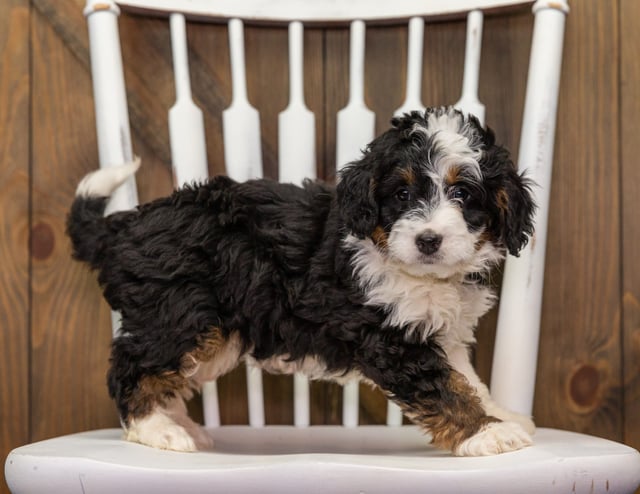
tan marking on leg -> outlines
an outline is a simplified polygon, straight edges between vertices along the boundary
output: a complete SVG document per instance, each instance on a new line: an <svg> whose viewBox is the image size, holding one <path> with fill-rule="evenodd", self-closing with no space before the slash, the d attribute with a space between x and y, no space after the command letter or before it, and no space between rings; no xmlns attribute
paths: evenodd
<svg viewBox="0 0 640 494"><path fill-rule="evenodd" d="M242 351L242 344L238 334L234 333L226 340L219 328L212 328L208 334L198 338L197 348L183 355L179 369L168 371L158 375L150 375L142 377L129 402L129 415L133 417L143 416L151 412L157 405L165 407L168 401L174 398L189 399L193 396L193 389L198 389L206 381L214 379L230 370L236 366Z"/></svg>
<svg viewBox="0 0 640 494"><path fill-rule="evenodd" d="M203 382L215 378L236 366L243 351L242 341L236 332L226 339L219 328L212 328L209 333L199 338L195 349L183 355L179 368L156 375L149 375L141 378L128 403L129 413L125 420L125 437L129 440L159 448L181 451L190 451L210 448L214 442L204 429L189 418L184 401L192 397L194 389L199 389Z"/></svg>
<svg viewBox="0 0 640 494"><path fill-rule="evenodd" d="M500 421L494 417L487 416L482 406L479 398L464 376L456 371L451 371L446 393L439 397L424 402L407 404L399 403L406 415L414 422L432 435L432 441L435 446L453 451L464 441L475 434L480 429L490 423Z"/></svg>
<svg viewBox="0 0 640 494"><path fill-rule="evenodd" d="M168 371L158 375L152 375L141 378L136 389L128 403L130 417L140 417L148 414L158 405L164 406L168 400L178 397L190 398L192 394L186 383L185 378L177 371Z"/></svg>
<svg viewBox="0 0 640 494"><path fill-rule="evenodd" d="M199 347L185 356L183 360L184 367L183 373L189 380L190 385L195 388L200 388L204 382L213 380L225 374L233 369L237 366L246 350L240 337L239 333L235 332L230 335L228 339L224 339L221 334L214 332L204 338Z"/></svg>
<svg viewBox="0 0 640 494"><path fill-rule="evenodd" d="M448 347L445 344L445 349L450 363L454 369L464 375L469 383L475 390L487 415L495 417L506 422L513 422L517 423L529 434L535 434L535 425L531 418L505 409L501 407L495 402L491 396L488 387L481 380L471 362L468 346L459 344L453 344Z"/></svg>

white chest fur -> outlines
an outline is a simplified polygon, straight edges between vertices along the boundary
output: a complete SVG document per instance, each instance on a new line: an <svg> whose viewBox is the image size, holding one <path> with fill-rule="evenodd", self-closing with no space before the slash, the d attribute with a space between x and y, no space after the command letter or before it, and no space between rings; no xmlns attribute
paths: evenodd
<svg viewBox="0 0 640 494"><path fill-rule="evenodd" d="M419 332L423 341L436 332L447 338L467 344L474 342L474 330L479 318L492 307L495 297L490 288L480 285L463 283L463 276L441 279L431 276L414 276L403 270L400 264L389 259L377 249L369 239L358 239L348 236L347 241L351 248L356 247L357 251L353 261L357 280L366 297L366 304L384 308L388 313L386 323L393 326L406 327L410 333Z"/></svg>

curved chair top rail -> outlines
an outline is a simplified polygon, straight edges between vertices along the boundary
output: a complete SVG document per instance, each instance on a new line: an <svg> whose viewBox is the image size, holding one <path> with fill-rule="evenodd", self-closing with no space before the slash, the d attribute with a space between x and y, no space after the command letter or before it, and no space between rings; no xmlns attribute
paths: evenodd
<svg viewBox="0 0 640 494"><path fill-rule="evenodd" d="M346 23L356 19L371 23L387 24L406 20L412 17L435 18L448 18L463 17L471 10L481 10L486 13L534 4L534 0L449 0L445 2L441 0L396 0L392 2L383 0L281 0L116 0L117 4L128 11L149 14L162 14L181 13L192 19L198 19L210 21L224 21L234 18L239 18L252 23L287 23L293 21L301 21L305 23L320 25ZM112 8L112 2L93 0L87 8L88 12ZM567 3L563 1L555 2L549 0L543 2L547 7L564 9Z"/></svg>

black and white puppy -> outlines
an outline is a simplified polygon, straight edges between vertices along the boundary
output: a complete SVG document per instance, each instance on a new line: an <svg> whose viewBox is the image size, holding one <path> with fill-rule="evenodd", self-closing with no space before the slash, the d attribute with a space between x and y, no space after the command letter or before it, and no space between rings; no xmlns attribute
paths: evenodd
<svg viewBox="0 0 640 494"><path fill-rule="evenodd" d="M490 455L529 446L534 428L532 420L497 407L470 364L469 353L478 319L493 305L495 296L482 279L508 253L517 254L532 233L533 204L529 182L519 175L506 150L495 143L493 132L483 129L477 120L448 107L393 118L392 127L369 145L361 159L343 168L337 187L309 180L301 187L262 179L238 183L223 175L185 188L133 210L102 217L110 193L138 168L136 163L95 171L81 182L67 222L75 257L99 271L99 282L111 307L122 314L122 330L113 342L108 382L110 394L116 400L127 439L160 448L187 451L209 447L212 439L187 416L184 400L204 382L226 374L244 358L270 372L303 372L313 379L343 379L356 377L375 384L415 422L431 435L433 443L458 455Z"/></svg>

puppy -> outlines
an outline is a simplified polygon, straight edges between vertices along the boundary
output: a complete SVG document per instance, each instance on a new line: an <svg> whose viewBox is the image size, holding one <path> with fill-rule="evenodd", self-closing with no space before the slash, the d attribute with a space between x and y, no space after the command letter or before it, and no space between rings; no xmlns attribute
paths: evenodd
<svg viewBox="0 0 640 494"><path fill-rule="evenodd" d="M138 168L136 163L96 171L81 181L67 221L75 258L98 270L98 280L110 305L123 316L121 330L113 342L108 375L109 394L116 401L127 439L159 448L187 451L211 447L211 438L187 416L184 401L205 382L227 373L243 359L272 372L305 372L310 378L339 380L356 377L374 384L403 409L404 414L430 434L433 444L461 456L490 455L518 449L531 444L532 420L497 407L470 364L469 353L478 319L492 306L496 297L486 283L487 272L509 253L516 255L532 234L534 205L528 181L518 174L507 152L477 120L451 108L437 108L392 119L392 127L369 145L361 158L342 169L337 187L307 180L302 187L265 180L238 183L224 176L188 186L134 210L103 217L109 194Z"/></svg>

